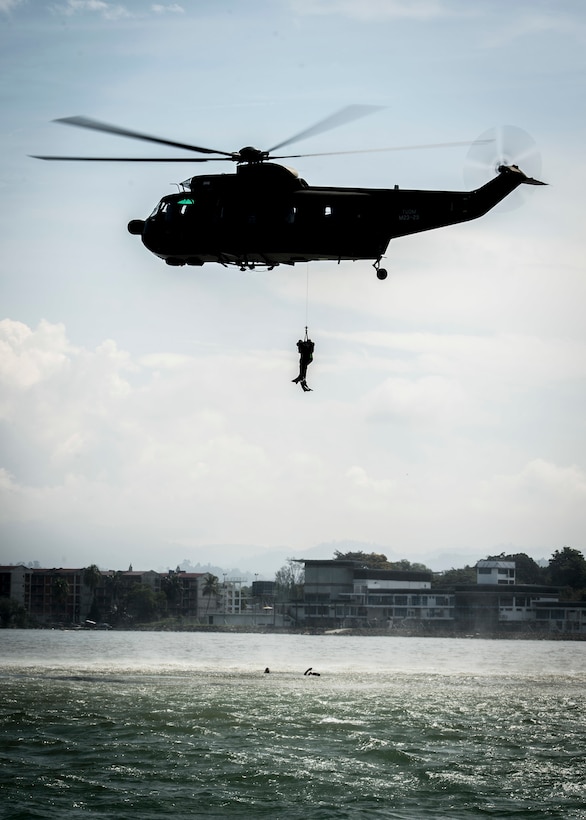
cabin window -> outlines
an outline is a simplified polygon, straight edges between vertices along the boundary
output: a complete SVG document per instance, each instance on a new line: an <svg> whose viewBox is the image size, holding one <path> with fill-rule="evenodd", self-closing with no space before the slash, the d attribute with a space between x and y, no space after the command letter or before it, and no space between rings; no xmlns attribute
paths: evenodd
<svg viewBox="0 0 586 820"><path fill-rule="evenodd" d="M162 214L166 213L169 207L169 203L165 201L160 201L153 211L151 217Z"/></svg>

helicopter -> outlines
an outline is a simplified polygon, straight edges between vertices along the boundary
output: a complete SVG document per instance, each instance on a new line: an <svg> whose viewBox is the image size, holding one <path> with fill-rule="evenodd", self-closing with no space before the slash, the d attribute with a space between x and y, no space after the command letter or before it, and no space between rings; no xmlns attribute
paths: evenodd
<svg viewBox="0 0 586 820"><path fill-rule="evenodd" d="M198 175L181 182L178 192L163 197L146 219L132 219L127 225L129 233L141 237L144 247L171 266L202 266L207 263L238 266L242 271L323 260L342 261L372 260L378 279L387 279L387 270L381 267L381 260L392 239L480 218L522 184L545 185L508 160L499 158L495 165L496 177L470 191L448 191L372 188L311 186L295 170L273 160L375 151L471 145L470 141L310 154L274 154L287 146L373 112L378 106L353 105L342 109L265 151L249 146L230 152L168 140L80 116L61 118L55 122L207 155L174 158L49 156L34 156L43 160L139 162L235 162L237 173ZM478 139L473 145L491 143L492 139Z"/></svg>

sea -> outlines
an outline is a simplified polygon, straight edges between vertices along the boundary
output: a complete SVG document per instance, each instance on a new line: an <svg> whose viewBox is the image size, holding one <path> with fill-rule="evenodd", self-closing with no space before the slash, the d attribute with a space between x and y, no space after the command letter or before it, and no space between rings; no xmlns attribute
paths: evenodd
<svg viewBox="0 0 586 820"><path fill-rule="evenodd" d="M97 819L270 818L277 820L330 820L384 818L395 820L510 818L517 820L586 818L586 642L380 636L181 632L0 630L0 819L5 820Z"/></svg>

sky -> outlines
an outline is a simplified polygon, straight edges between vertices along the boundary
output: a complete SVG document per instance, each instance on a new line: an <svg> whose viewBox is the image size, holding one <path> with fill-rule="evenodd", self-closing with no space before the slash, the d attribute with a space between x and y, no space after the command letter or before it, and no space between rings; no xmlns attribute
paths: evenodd
<svg viewBox="0 0 586 820"><path fill-rule="evenodd" d="M50 0L0 0L0 563L39 561L41 566L164 569L189 561L270 576L288 558L333 558L334 550L363 549L444 569L472 564L490 554L523 552L540 561L564 546L586 548L586 264L583 193L586 182L586 8L581 0L218 0ZM53 123L56 118L82 115L165 138L234 152L244 145L268 148L352 103L381 107L376 113L298 143L295 152L343 151L438 142L471 142L486 131L514 124L538 144L544 187L526 189L521 202L504 202L480 220L392 241L383 260L390 276L378 282L370 262L313 263L245 273L220 266L169 268L125 230L129 219L147 217L160 198L193 173L227 173L226 163L195 165L41 162L30 154L180 156L180 151ZM470 188L468 147L310 157L290 161L310 184L450 190ZM316 346L307 395L291 382L298 372L296 342L307 326ZM494 156L481 171L480 184L493 176Z"/></svg>

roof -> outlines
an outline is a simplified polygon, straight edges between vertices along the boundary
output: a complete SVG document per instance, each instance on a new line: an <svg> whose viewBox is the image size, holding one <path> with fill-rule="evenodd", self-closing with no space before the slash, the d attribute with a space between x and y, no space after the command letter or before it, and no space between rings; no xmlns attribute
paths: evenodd
<svg viewBox="0 0 586 820"><path fill-rule="evenodd" d="M361 568L354 571L354 579L384 580L399 581L431 581L432 577L432 572L408 570L389 570Z"/></svg>
<svg viewBox="0 0 586 820"><path fill-rule="evenodd" d="M516 563L509 561L485 560L481 560L476 563L476 568L487 568L510 569L516 569Z"/></svg>

